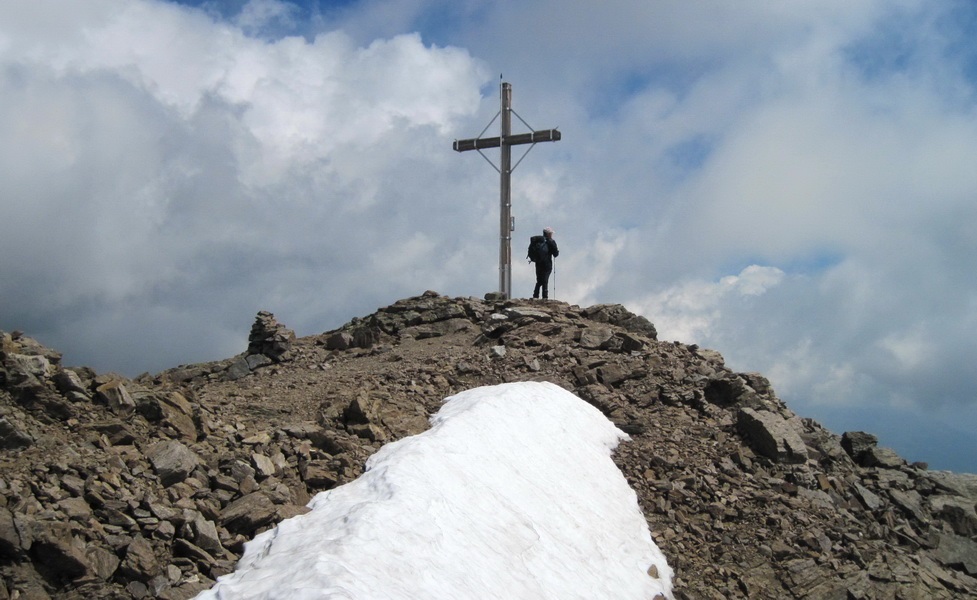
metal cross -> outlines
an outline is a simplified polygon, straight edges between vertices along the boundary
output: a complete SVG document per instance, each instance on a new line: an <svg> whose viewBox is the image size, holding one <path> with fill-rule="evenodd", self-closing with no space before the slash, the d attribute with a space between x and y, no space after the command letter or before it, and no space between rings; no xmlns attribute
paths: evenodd
<svg viewBox="0 0 977 600"><path fill-rule="evenodd" d="M514 114L527 128L532 129L511 107L512 101L512 86L506 82L501 82L500 92L501 100L501 109L480 134L478 138L453 141L453 149L458 152L477 150L500 174L500 238L499 261L499 291L507 299L511 297L511 235L515 228L514 219L511 215L511 195L510 180L511 174L536 143L541 142L559 141L562 136L558 129L541 130L515 135L511 135L511 115ZM515 164L511 166L511 145L532 144ZM501 131L499 137L485 138L481 137L492 123L501 116ZM501 148L500 166L496 167L492 161L482 153L483 148Z"/></svg>

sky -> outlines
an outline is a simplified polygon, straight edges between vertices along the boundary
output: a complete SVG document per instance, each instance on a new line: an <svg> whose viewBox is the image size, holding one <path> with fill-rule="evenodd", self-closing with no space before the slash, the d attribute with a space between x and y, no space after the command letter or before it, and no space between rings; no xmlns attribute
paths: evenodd
<svg viewBox="0 0 977 600"><path fill-rule="evenodd" d="M635 494L611 458L612 449L629 438L592 406L552 383L524 382L472 389L448 398L426 432L384 446L368 460L365 473L351 483L317 494L308 505L313 511L282 522L248 542L234 573L221 577L212 589L197 596L197 600L380 598L392 600L482 598L569 600L601 597L645 600L662 595L672 598L672 569L652 538Z"/></svg>
<svg viewBox="0 0 977 600"><path fill-rule="evenodd" d="M966 0L796 0L783 2L384 0L310 1L4 0L0 13L0 329L22 331L65 353L65 363L133 375L242 353L256 312L267 309L299 335L318 334L423 290L476 298L498 288L499 174L481 155L451 151L453 140L478 136L498 113L500 77L513 86L514 130L560 128L562 141L535 146L512 173L513 295L530 296L534 270L520 258L530 236L552 226L561 248L550 296L575 304L620 303L654 321L662 338L719 350L733 370L763 372L792 409L837 431L868 430L908 459L959 471L977 472L977 202L977 5Z"/></svg>

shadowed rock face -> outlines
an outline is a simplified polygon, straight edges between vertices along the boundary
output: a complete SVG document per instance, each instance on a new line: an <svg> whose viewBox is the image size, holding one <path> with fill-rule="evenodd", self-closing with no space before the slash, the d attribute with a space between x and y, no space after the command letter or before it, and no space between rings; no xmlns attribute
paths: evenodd
<svg viewBox="0 0 977 600"><path fill-rule="evenodd" d="M233 569L247 539L285 518L302 513L312 494L357 478L367 457L384 443L423 431L444 397L471 387L520 380L550 380L593 404L633 438L618 448L615 459L636 492L656 541L676 570L677 598L955 598L977 596L977 476L927 471L923 465L911 465L864 432L837 435L791 412L760 374L730 372L717 352L658 340L653 324L616 304L582 308L561 303L448 298L431 292L394 303L333 331L298 339L269 313L258 313L247 350L225 361L180 367L134 380L61 365L61 355L20 334L0 333L0 598L186 598L209 586L216 577Z"/></svg>

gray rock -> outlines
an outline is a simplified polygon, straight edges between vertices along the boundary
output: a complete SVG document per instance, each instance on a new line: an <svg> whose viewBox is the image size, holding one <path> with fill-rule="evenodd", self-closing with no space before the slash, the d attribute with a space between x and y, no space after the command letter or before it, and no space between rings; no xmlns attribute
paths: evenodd
<svg viewBox="0 0 977 600"><path fill-rule="evenodd" d="M936 495L929 498L930 509L934 516L950 524L953 531L959 535L969 537L977 535L977 511L975 511L975 498L965 498L957 496Z"/></svg>
<svg viewBox="0 0 977 600"><path fill-rule="evenodd" d="M21 539L12 514L7 508L0 506L0 558L13 558L17 556L21 553Z"/></svg>
<svg viewBox="0 0 977 600"><path fill-rule="evenodd" d="M188 540L181 538L174 541L173 551L175 555L193 560L203 569L209 571L211 567L217 563L217 559L207 551Z"/></svg>
<svg viewBox="0 0 977 600"><path fill-rule="evenodd" d="M724 375L719 377L710 379L703 390L707 402L723 407L729 407L736 405L757 409L760 405L757 401L756 391L751 387L743 377L738 376L732 377Z"/></svg>
<svg viewBox="0 0 977 600"><path fill-rule="evenodd" d="M339 482L339 476L334 471L329 463L325 461L309 461L300 467L302 477L306 484L315 491L326 490L333 488Z"/></svg>
<svg viewBox="0 0 977 600"><path fill-rule="evenodd" d="M939 489L949 492L953 495L977 499L977 474L963 473L956 473L945 471L928 471L922 477L931 482Z"/></svg>
<svg viewBox="0 0 977 600"><path fill-rule="evenodd" d="M61 500L57 504L58 508L70 519L78 521L86 524L88 520L92 515L92 511L90 506L84 498L78 497L73 497Z"/></svg>
<svg viewBox="0 0 977 600"><path fill-rule="evenodd" d="M101 579L107 581L111 579L118 569L121 563L120 558L113 552L99 546L90 546L86 551L86 557L95 575Z"/></svg>
<svg viewBox="0 0 977 600"><path fill-rule="evenodd" d="M953 569L961 570L972 576L977 575L977 542L957 535L942 534L937 536L937 547L932 554L938 562Z"/></svg>
<svg viewBox="0 0 977 600"><path fill-rule="evenodd" d="M221 511L221 522L224 527L233 532L251 535L259 528L271 522L276 517L276 506L263 492L257 491L241 497L230 504Z"/></svg>
<svg viewBox="0 0 977 600"><path fill-rule="evenodd" d="M221 543L216 526L213 522L205 518L201 513L197 512L193 520L190 524L193 535L192 541L197 546L207 551L212 554L223 555L224 549Z"/></svg>
<svg viewBox="0 0 977 600"><path fill-rule="evenodd" d="M344 412L344 418L347 423L365 424L378 421L380 407L383 397L377 394L366 391L361 391L352 399Z"/></svg>
<svg viewBox="0 0 977 600"><path fill-rule="evenodd" d="M246 359L243 357L239 357L232 362L228 367L226 373L226 377L230 380L238 380L250 374L251 370Z"/></svg>
<svg viewBox="0 0 977 600"><path fill-rule="evenodd" d="M858 483L854 483L854 487L857 496L865 506L867 508L872 511L877 510L882 507L882 501L880 497Z"/></svg>
<svg viewBox="0 0 977 600"><path fill-rule="evenodd" d="M198 434L197 426L193 419L193 408L181 393L173 392L162 396L159 403L164 423L172 427L187 441L196 441Z"/></svg>
<svg viewBox="0 0 977 600"><path fill-rule="evenodd" d="M353 336L347 332L337 332L326 339L325 344L326 349L331 350L346 350L353 346Z"/></svg>
<svg viewBox="0 0 977 600"><path fill-rule="evenodd" d="M361 326L353 329L351 333L353 337L353 346L359 348L372 348L379 340L379 331L372 327Z"/></svg>
<svg viewBox="0 0 977 600"><path fill-rule="evenodd" d="M268 457L259 453L252 453L251 458L252 464L255 469L255 477L259 481L275 475L276 473L276 467L273 461Z"/></svg>
<svg viewBox="0 0 977 600"><path fill-rule="evenodd" d="M150 592L148 586L142 582L137 580L135 581L129 581L126 586L126 590L134 600L141 600L150 596Z"/></svg>
<svg viewBox="0 0 977 600"><path fill-rule="evenodd" d="M272 359L263 354L252 354L245 357L245 360L250 370L254 370L273 363Z"/></svg>
<svg viewBox="0 0 977 600"><path fill-rule="evenodd" d="M600 349L614 337L614 333L611 329L599 327L589 327L578 332L577 337L577 341L582 348L589 349Z"/></svg>
<svg viewBox="0 0 977 600"><path fill-rule="evenodd" d="M878 442L878 438L874 435L864 432L854 431L856 432L845 432L842 436L841 444L844 449L856 463L860 464L865 453L870 449L875 447Z"/></svg>
<svg viewBox="0 0 977 600"><path fill-rule="evenodd" d="M797 463L804 463L808 457L806 448L800 435L784 418L768 411L758 411L748 408L741 408L738 413L737 427L756 452L778 462Z"/></svg>
<svg viewBox="0 0 977 600"><path fill-rule="evenodd" d="M717 367L721 368L725 366L724 357L717 351L709 349L700 349L702 348L696 350L695 354L708 363Z"/></svg>
<svg viewBox="0 0 977 600"><path fill-rule="evenodd" d="M862 453L860 463L862 466L883 468L886 469L897 469L906 464L906 461L890 448L874 446L867 449Z"/></svg>
<svg viewBox="0 0 977 600"><path fill-rule="evenodd" d="M615 335L621 342L621 351L629 353L643 351L648 342L643 338L629 333L619 333Z"/></svg>
<svg viewBox="0 0 977 600"><path fill-rule="evenodd" d="M622 327L633 333L646 336L653 340L657 340L657 332L655 326L645 317L631 313L622 304L600 304L583 309L582 314L597 322L604 322Z"/></svg>
<svg viewBox="0 0 977 600"><path fill-rule="evenodd" d="M632 375L623 369L619 365L611 364L597 368L597 372L598 380L608 386L613 387L626 380Z"/></svg>
<svg viewBox="0 0 977 600"><path fill-rule="evenodd" d="M505 314L509 319L529 319L541 322L548 322L552 321L552 315L548 312L534 309L519 307L511 307L506 309Z"/></svg>
<svg viewBox="0 0 977 600"><path fill-rule="evenodd" d="M61 369L56 372L52 378L56 386L61 393L65 395L71 392L75 392L87 396L88 391L81 378L76 372L70 369Z"/></svg>
<svg viewBox="0 0 977 600"><path fill-rule="evenodd" d="M147 582L161 572L161 566L151 543L142 536L137 534L126 548L125 557L121 563L119 570L127 577L140 582Z"/></svg>
<svg viewBox="0 0 977 600"><path fill-rule="evenodd" d="M52 364L45 356L37 355L33 355L11 354L10 357L17 366L18 370L31 375L37 378L47 378L51 370Z"/></svg>
<svg viewBox="0 0 977 600"><path fill-rule="evenodd" d="M117 414L125 416L135 412L136 405L123 382L118 380L113 380L99 386L96 390L96 397L107 404L111 410Z"/></svg>
<svg viewBox="0 0 977 600"><path fill-rule="evenodd" d="M254 478L256 474L255 470L251 465L240 460L235 460L229 464L229 473L233 480L239 484L247 478Z"/></svg>
<svg viewBox="0 0 977 600"><path fill-rule="evenodd" d="M34 522L32 534L33 541L30 548L30 553L34 560L41 564L61 578L71 580L83 577L91 572L91 567L85 554L83 541L73 538L70 526L65 523L55 522Z"/></svg>
<svg viewBox="0 0 977 600"><path fill-rule="evenodd" d="M889 495L897 506L914 518L917 522L925 524L929 520L922 506L922 498L919 493L914 490L901 491L897 489L889 490Z"/></svg>
<svg viewBox="0 0 977 600"><path fill-rule="evenodd" d="M192 407L182 394L175 392L167 393L150 393L136 394L136 410L140 415L153 422L159 422L172 428L183 439L189 441L196 441L198 433L197 428L192 416L193 412Z"/></svg>
<svg viewBox="0 0 977 600"><path fill-rule="evenodd" d="M179 441L171 440L155 444L146 451L146 455L149 459L162 484L167 487L185 480L189 475L199 464L199 459L195 453Z"/></svg>
<svg viewBox="0 0 977 600"><path fill-rule="evenodd" d="M0 417L0 449L12 450L25 448L33 445L34 439L28 434L18 428L5 417Z"/></svg>

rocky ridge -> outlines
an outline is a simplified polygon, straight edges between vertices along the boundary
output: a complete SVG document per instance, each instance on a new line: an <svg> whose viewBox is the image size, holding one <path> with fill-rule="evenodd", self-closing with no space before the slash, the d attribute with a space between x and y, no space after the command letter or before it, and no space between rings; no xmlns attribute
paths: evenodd
<svg viewBox="0 0 977 600"><path fill-rule="evenodd" d="M614 456L636 493L654 536L675 570L677 599L741 598L888 599L977 597L977 476L936 471L906 461L865 432L835 434L789 410L761 374L731 372L718 353L691 345L659 341L653 324L616 304L582 308L557 302L444 297L428 292L400 301L322 335L299 338L265 311L257 315L247 351L225 361L185 366L131 379L62 365L60 354L19 333L0 333L0 598L189 598L232 569L248 538L301 511L313 494L357 478L367 457L384 443L423 431L444 397L475 386L522 380L553 381L594 405L632 437Z"/></svg>

